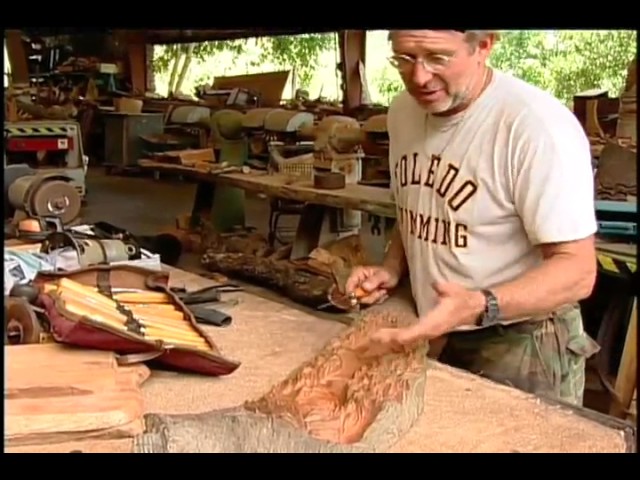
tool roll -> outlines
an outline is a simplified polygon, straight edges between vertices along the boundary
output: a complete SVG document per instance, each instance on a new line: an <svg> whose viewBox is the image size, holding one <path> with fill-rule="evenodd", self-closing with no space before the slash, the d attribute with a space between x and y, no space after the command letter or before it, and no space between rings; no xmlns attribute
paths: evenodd
<svg viewBox="0 0 640 480"><path fill-rule="evenodd" d="M40 272L33 282L39 290L38 304L46 311L51 327L51 333L56 342L88 348L113 351L120 355L119 364L153 361L175 369L214 376L228 375L237 369L240 364L224 357L214 343L197 324L193 315L177 295L169 289L169 274L127 265L93 266L71 272Z"/></svg>

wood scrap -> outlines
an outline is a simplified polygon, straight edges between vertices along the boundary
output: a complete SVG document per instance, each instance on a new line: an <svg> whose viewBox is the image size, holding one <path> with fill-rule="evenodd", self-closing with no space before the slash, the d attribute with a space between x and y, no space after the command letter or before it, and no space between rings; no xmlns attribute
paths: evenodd
<svg viewBox="0 0 640 480"><path fill-rule="evenodd" d="M191 166L178 165L165 163L147 159L141 159L136 163L141 167L159 171L164 171L172 173L179 174L182 172L186 174L201 173L212 175L216 175L228 173L237 173L242 171L241 167L229 166L224 162L219 164L208 162L199 162Z"/></svg>
<svg viewBox="0 0 640 480"><path fill-rule="evenodd" d="M125 438L134 436L142 432L143 399L140 386L151 374L146 366L118 367L115 356L112 352L71 348L56 344L41 344L5 347L6 368L5 399L5 444L9 446L43 444L94 438Z"/></svg>
<svg viewBox="0 0 640 480"><path fill-rule="evenodd" d="M206 163L215 163L215 155L212 148L201 149L179 150L161 152L153 155L153 160L164 163L181 165L186 166L193 167L203 162Z"/></svg>

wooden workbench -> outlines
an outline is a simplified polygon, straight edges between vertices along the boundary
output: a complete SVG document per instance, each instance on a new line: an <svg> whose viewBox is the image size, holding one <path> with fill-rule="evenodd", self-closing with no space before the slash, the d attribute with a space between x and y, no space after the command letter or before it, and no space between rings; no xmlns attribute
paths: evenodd
<svg viewBox="0 0 640 480"><path fill-rule="evenodd" d="M146 160L139 165L143 169L182 175L200 182L228 185L252 192L264 194L268 196L338 208L359 210L380 216L394 218L396 214L395 206L390 189L363 185L348 185L344 188L339 190L325 190L313 188L311 181L291 182L291 178L286 175L254 171L248 174L237 173L213 174L180 165L174 165Z"/></svg>
<svg viewBox="0 0 640 480"><path fill-rule="evenodd" d="M313 188L312 181L291 182L288 176L280 174L237 174L222 174L217 178L217 182L251 191L285 199L346 209L353 209L385 217L396 217L396 208L390 190L385 188L355 184L347 185L341 190L325 190Z"/></svg>
<svg viewBox="0 0 640 480"><path fill-rule="evenodd" d="M635 428L609 417L556 404L437 363L432 363L428 373L424 412L412 429L389 451L402 452L629 452L635 448ZM321 319L312 312L268 299L254 293L242 292L225 295L224 299L237 298L239 303L227 310L233 317L233 324L226 328L204 327L226 356L242 361L241 367L229 377L214 378L187 374L155 371L143 387L147 412L194 413L235 406L247 399L261 395L298 365L317 351L330 339L347 327L339 322ZM10 448L9 452L67 452L77 449L87 452L130 452L132 440L118 440L77 442L39 447ZM171 273L171 283L193 289L210 285L211 281L183 271L167 268Z"/></svg>

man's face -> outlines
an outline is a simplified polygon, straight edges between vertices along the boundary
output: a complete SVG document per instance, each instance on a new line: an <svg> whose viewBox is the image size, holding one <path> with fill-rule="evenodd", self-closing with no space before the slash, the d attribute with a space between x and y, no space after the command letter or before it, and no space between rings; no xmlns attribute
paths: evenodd
<svg viewBox="0 0 640 480"><path fill-rule="evenodd" d="M482 71L482 67L491 47L491 41L483 40L475 50L465 41L464 33L444 30L405 30L393 32L392 40L393 58L408 91L424 109L431 113L444 113L466 103L471 93L471 89L480 81L479 76Z"/></svg>

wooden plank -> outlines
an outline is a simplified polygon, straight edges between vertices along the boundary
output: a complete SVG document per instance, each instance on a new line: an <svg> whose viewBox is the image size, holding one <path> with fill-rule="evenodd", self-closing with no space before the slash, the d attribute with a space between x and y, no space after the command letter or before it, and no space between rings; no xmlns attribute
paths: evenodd
<svg viewBox="0 0 640 480"><path fill-rule="evenodd" d="M11 80L13 84L29 84L29 74L27 60L27 56L22 41L22 31L18 30L7 30L5 36L8 59L11 69Z"/></svg>
<svg viewBox="0 0 640 480"><path fill-rule="evenodd" d="M634 299L633 305L621 360L616 379L615 388L616 393L621 401L621 405L614 401L610 410L610 414L617 417L622 418L626 417L625 409L630 409L632 401L637 384L637 300Z"/></svg>
<svg viewBox="0 0 640 480"><path fill-rule="evenodd" d="M268 196L303 202L313 203L338 208L358 210L385 217L395 218L396 212L390 189L363 185L351 184L340 190L324 190L313 188L311 181L292 182L288 176L276 174L272 175L265 174L261 175L255 174L225 174L217 177L215 181L258 193L263 193Z"/></svg>
<svg viewBox="0 0 640 480"><path fill-rule="evenodd" d="M260 95L260 106L277 108L280 105L284 90L290 74L289 70L280 71L243 75L216 77L212 85L212 89L217 90L223 90L239 88L243 88Z"/></svg>
<svg viewBox="0 0 640 480"><path fill-rule="evenodd" d="M4 391L6 413L4 438L6 445L38 445L93 437L124 438L139 434L143 428L142 415L144 411L143 397L139 385L149 376L149 370L143 365L124 368L118 367L113 352L65 347L58 344L40 344L36 345L5 346L4 350L7 366L7 380Z"/></svg>
<svg viewBox="0 0 640 480"><path fill-rule="evenodd" d="M212 174L192 168L183 166L164 164L145 159L138 162L141 168L151 170L162 170L168 172L172 171L178 174L186 175L198 181L224 184L252 192L264 194L268 196L296 201L312 203L336 208L357 210L388 218L395 218L397 213L390 189L365 185L351 184L340 190L324 190L313 188L311 181L292 182L290 176L280 174L252 173L248 174L238 173Z"/></svg>

